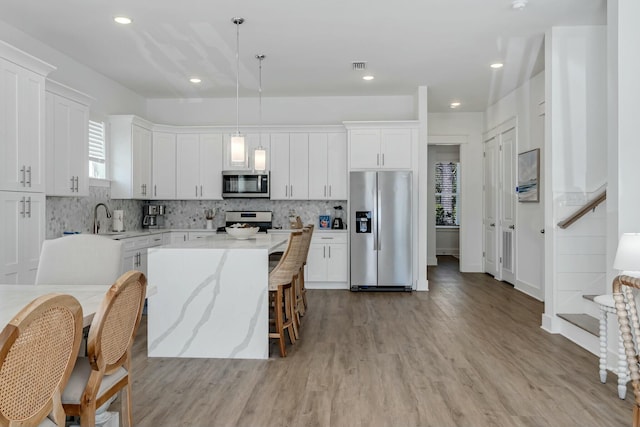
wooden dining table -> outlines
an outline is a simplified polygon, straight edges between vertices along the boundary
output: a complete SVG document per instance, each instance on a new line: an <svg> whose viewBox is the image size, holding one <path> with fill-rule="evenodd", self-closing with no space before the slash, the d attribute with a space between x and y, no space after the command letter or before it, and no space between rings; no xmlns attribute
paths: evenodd
<svg viewBox="0 0 640 427"><path fill-rule="evenodd" d="M83 312L83 327L89 326L100 304L111 285L36 285L26 284L22 285L8 284L0 284L0 330L13 319L14 316L25 306L37 297L51 293L68 294L73 296L80 302ZM147 286L147 297L155 292L155 288Z"/></svg>

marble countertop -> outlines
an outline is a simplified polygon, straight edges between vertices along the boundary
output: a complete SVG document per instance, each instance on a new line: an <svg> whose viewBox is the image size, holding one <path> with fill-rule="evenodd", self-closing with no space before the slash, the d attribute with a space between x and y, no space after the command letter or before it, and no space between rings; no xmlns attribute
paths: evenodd
<svg viewBox="0 0 640 427"><path fill-rule="evenodd" d="M347 229L320 229L316 227L313 232L316 233L326 233L330 232L339 233L347 233ZM300 229L271 229L267 232L270 233L289 233L295 231L300 231Z"/></svg>
<svg viewBox="0 0 640 427"><path fill-rule="evenodd" d="M169 249L258 249L267 250L271 253L287 243L288 237L284 234L258 234L247 239L241 240L225 234L213 234L209 237L200 239L174 243L148 249L151 252L156 250Z"/></svg>
<svg viewBox="0 0 640 427"><path fill-rule="evenodd" d="M118 240L123 239L136 237L147 236L171 232L209 232L216 235L216 230L202 228L197 230L193 228L189 229L163 228L165 229L146 229L117 232L110 232L100 233L100 235L106 237ZM313 233L322 233L329 232L346 233L347 229L330 229L322 230L315 228ZM271 234L285 233L289 233L296 230L290 229L271 229L274 233Z"/></svg>

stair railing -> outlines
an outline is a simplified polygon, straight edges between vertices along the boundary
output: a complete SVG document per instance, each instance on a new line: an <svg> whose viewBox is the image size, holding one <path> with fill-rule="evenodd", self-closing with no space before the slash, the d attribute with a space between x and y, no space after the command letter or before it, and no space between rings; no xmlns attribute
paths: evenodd
<svg viewBox="0 0 640 427"><path fill-rule="evenodd" d="M583 207L575 212L563 221L558 222L558 227L562 229L566 229L579 219L591 211L595 211L596 207L606 200L606 190L605 190Z"/></svg>

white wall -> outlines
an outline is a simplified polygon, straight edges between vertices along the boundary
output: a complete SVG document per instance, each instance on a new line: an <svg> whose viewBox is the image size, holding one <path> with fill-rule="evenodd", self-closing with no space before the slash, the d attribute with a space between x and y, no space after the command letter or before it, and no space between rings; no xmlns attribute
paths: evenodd
<svg viewBox="0 0 640 427"><path fill-rule="evenodd" d="M602 26L584 26L580 27L554 27L546 33L546 78L545 181L546 200L545 213L545 312L543 318L543 327L554 332L560 332L589 349L590 343L573 334L555 315L559 313L576 313L588 311L587 303L582 299L582 294L606 292L606 206L599 207L595 214L590 213L565 230L558 229L557 223L589 202L607 183L607 131L606 28Z"/></svg>
<svg viewBox="0 0 640 427"><path fill-rule="evenodd" d="M592 26L590 27L557 27L552 29L551 48L552 62L550 86L553 98L552 135L553 179L552 184L554 192L594 192L607 181L607 146L603 142L607 139L606 44L606 26Z"/></svg>
<svg viewBox="0 0 640 427"><path fill-rule="evenodd" d="M49 74L48 78L52 79L89 95L94 98L91 107L91 115L95 118L103 118L109 114L135 114L144 117L146 113L146 106L145 99L137 94L94 70L89 68L68 56L52 48L4 22L0 20L0 39L52 65L57 66L57 70Z"/></svg>
<svg viewBox="0 0 640 427"><path fill-rule="evenodd" d="M640 117L640 105L637 100L637 96L640 91L640 58L637 51L640 38L640 27L638 23L640 16L640 3L636 0L607 0L608 106L608 155L607 222L606 293L612 293L611 282L619 272L613 269L613 265L619 237L624 232L640 232L640 188L637 184L640 180L640 169L636 161L640 156L640 145L637 140L638 117ZM609 340L609 367L615 367L617 362L616 340ZM618 326L614 316L609 316L609 334L618 334Z"/></svg>
<svg viewBox="0 0 640 427"><path fill-rule="evenodd" d="M544 206L545 202L544 181L544 159L545 155L544 144L544 108L545 84L544 73L540 73L520 87L488 108L485 114L484 130L489 130L514 117L517 119L517 139L516 154L537 148L541 148L541 168L540 203L518 203L516 207L516 288L540 300L544 300L544 235L539 232L544 226Z"/></svg>
<svg viewBox="0 0 640 427"><path fill-rule="evenodd" d="M483 113L433 113L428 115L428 138L429 144L460 144L461 179L460 234L460 271L465 272L483 272L482 251L482 211L478 207L482 207L482 182L483 178L482 167L482 135Z"/></svg>
<svg viewBox="0 0 640 427"><path fill-rule="evenodd" d="M418 119L415 96L338 96L316 97L262 97L262 124L271 125L339 124L345 121L384 121ZM218 98L216 99L147 99L147 118L154 123L181 125L236 125L236 98ZM239 106L240 126L260 124L258 98L241 98Z"/></svg>
<svg viewBox="0 0 640 427"><path fill-rule="evenodd" d="M638 130L638 121L640 117L640 105L637 98L640 93L640 55L638 55L638 43L640 39L640 27L637 23L640 19L640 3L636 0L617 0L617 14L612 17L610 23L617 31L617 53L611 57L611 84L616 84L617 88L616 96L611 98L611 126L615 128L610 134L611 141L617 145L617 151L611 150L618 167L610 171L610 179L617 184L617 222L618 230L611 238L616 248L619 235L626 232L640 232L640 168L637 163L640 158L640 146Z"/></svg>

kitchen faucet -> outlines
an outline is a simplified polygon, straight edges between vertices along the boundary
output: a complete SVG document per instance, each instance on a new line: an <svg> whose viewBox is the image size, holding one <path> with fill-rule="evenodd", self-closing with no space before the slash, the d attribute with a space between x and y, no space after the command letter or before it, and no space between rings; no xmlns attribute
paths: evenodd
<svg viewBox="0 0 640 427"><path fill-rule="evenodd" d="M99 232L100 227L100 223L98 219L97 218L97 211L99 206L103 206L105 209L107 218L111 218L111 213L108 207L103 203L97 203L94 209L93 224L93 234L98 234Z"/></svg>

